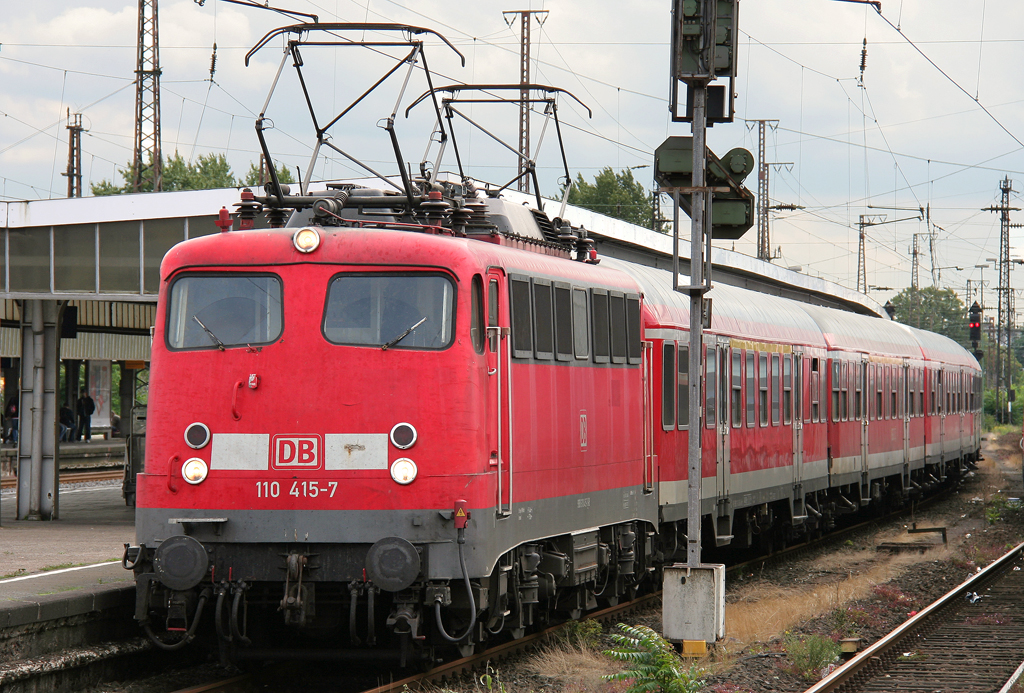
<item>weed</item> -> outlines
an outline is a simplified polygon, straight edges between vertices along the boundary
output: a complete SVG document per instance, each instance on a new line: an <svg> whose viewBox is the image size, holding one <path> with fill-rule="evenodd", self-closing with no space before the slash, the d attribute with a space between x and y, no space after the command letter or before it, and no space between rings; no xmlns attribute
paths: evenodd
<svg viewBox="0 0 1024 693"><path fill-rule="evenodd" d="M20 568L15 571L1 576L0 575L0 579L5 579L19 576L24 574L27 572L25 568Z"/></svg>
<svg viewBox="0 0 1024 693"><path fill-rule="evenodd" d="M484 674L479 677L480 684L481 682L489 693L509 693L500 679L498 670L491 667L490 663L488 663Z"/></svg>
<svg viewBox="0 0 1024 693"><path fill-rule="evenodd" d="M626 663L627 670L602 677L608 681L632 681L624 693L698 693L703 686L702 676L706 671L694 663L687 670L671 645L648 626L630 626L621 623L617 626L622 633L614 633L610 636L617 646L604 653L618 661Z"/></svg>
<svg viewBox="0 0 1024 693"><path fill-rule="evenodd" d="M800 639L787 633L785 640L785 649L790 660L792 673L809 681L817 680L825 674L827 668L839 658L840 648L838 644L830 638L813 634Z"/></svg>
<svg viewBox="0 0 1024 693"><path fill-rule="evenodd" d="M82 563L75 563L70 562L42 567L41 570L42 572L46 572L65 569L82 565L86 565Z"/></svg>
<svg viewBox="0 0 1024 693"><path fill-rule="evenodd" d="M600 622L591 619L566 622L562 632L566 642L571 645L586 648L596 649L599 645L601 636L603 633L603 628Z"/></svg>
<svg viewBox="0 0 1024 693"><path fill-rule="evenodd" d="M898 659L901 661L908 661L925 660L929 658L929 655L928 655L917 650L913 651L901 653Z"/></svg>
<svg viewBox="0 0 1024 693"><path fill-rule="evenodd" d="M918 600L906 594L899 588L890 584L884 584L882 585L876 585L872 590L875 596L886 602L893 608L904 609L908 608L912 609L918 607Z"/></svg>

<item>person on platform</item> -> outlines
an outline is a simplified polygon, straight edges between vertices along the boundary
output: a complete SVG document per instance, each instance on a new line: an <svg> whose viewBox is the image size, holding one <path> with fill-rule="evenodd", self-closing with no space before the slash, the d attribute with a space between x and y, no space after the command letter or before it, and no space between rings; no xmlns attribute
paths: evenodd
<svg viewBox="0 0 1024 693"><path fill-rule="evenodd" d="M78 427L75 440L83 439L87 442L91 441L91 417L95 410L95 404L93 400L86 391L80 397L77 402Z"/></svg>
<svg viewBox="0 0 1024 693"><path fill-rule="evenodd" d="M74 413L66 403L62 403L59 411L60 439L61 442L69 442L73 439L76 427L75 424L75 417Z"/></svg>
<svg viewBox="0 0 1024 693"><path fill-rule="evenodd" d="M11 442L17 445L18 439L18 425L19 421L18 408L18 399L17 395L13 395L9 399L3 413L5 422L3 442Z"/></svg>

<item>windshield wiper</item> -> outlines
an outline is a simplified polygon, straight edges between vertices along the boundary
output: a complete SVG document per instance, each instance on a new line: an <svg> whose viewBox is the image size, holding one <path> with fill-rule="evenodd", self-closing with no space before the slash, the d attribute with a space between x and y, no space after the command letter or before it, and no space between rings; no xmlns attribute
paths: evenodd
<svg viewBox="0 0 1024 693"><path fill-rule="evenodd" d="M221 351L225 351L225 345L206 325L202 323L197 316L193 316L193 318L211 338Z"/></svg>
<svg viewBox="0 0 1024 693"><path fill-rule="evenodd" d="M389 348L394 346L406 337L427 320L427 318L423 317L416 323L407 329L397 337L381 346L381 350L386 350Z"/></svg>

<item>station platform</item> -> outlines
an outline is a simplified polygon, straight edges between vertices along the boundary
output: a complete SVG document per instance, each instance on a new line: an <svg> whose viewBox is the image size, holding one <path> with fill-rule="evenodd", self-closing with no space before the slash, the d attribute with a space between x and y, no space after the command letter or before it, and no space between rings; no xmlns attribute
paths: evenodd
<svg viewBox="0 0 1024 693"><path fill-rule="evenodd" d="M125 438L104 439L97 437L90 441L66 442L60 443L60 470L83 470L95 467L119 466L125 464ZM13 478L18 453L16 444L11 443L0 444L0 478Z"/></svg>
<svg viewBox="0 0 1024 693"><path fill-rule="evenodd" d="M13 490L0 493L0 611L5 601L22 599L36 595L52 595L100 585L131 585L133 580L132 573L123 569L120 564L124 543L134 543L134 509L126 506L121 494L121 482L117 481L75 485L62 485L60 492L60 519L53 521L15 521L16 497Z"/></svg>

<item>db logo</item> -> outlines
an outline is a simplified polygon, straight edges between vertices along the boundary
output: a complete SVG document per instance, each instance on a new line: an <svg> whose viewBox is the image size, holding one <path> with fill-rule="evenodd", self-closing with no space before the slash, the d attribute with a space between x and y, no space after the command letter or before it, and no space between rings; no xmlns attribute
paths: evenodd
<svg viewBox="0 0 1024 693"><path fill-rule="evenodd" d="M292 435L288 436L274 436L274 455L273 466L278 469L316 469L321 467L322 455L322 447L320 435Z"/></svg>

